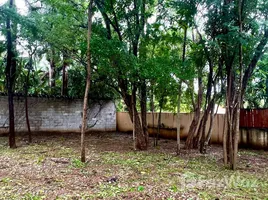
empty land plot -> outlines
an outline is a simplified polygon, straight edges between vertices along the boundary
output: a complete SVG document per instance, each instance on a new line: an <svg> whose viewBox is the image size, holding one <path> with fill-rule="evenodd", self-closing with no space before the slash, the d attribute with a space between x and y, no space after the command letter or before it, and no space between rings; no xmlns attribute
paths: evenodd
<svg viewBox="0 0 268 200"><path fill-rule="evenodd" d="M34 135L32 144L27 144L27 137L18 136L18 149L8 149L7 144L8 138L0 136L0 199L119 199L268 199L268 152L263 151L239 150L239 169L235 171L227 170L222 163L222 148L218 146L209 147L208 154L203 155L194 150L187 153L184 149L179 157L175 155L176 142L171 140L160 140L158 147L150 146L149 151L133 151L132 136L124 133L91 133L86 136L86 150L87 160L85 164L80 162L80 134L50 134Z"/></svg>

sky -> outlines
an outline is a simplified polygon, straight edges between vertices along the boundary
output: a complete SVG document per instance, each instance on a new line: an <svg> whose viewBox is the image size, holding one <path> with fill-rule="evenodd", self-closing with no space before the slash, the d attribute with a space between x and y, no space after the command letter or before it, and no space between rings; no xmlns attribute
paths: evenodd
<svg viewBox="0 0 268 200"><path fill-rule="evenodd" d="M25 3L25 0L15 0L15 2L18 12L22 15L26 15L27 13L27 7ZM0 0L0 6L2 6L9 0ZM4 40L5 39L1 34L0 36L0 40Z"/></svg>
<svg viewBox="0 0 268 200"><path fill-rule="evenodd" d="M26 0L15 0L15 4L19 13L22 15L26 15L27 13L27 7L25 1ZM0 6L1 6L7 2L9 0L0 0Z"/></svg>
<svg viewBox="0 0 268 200"><path fill-rule="evenodd" d="M27 11L27 6L25 0L14 0L18 13L20 13L22 15L27 15L28 9ZM45 58L44 56L43 58L39 63L39 68L45 69L48 68L48 63ZM19 46L17 47L20 52L21 50L21 52L23 56L27 56L29 54L25 51L24 51L23 47L19 47ZM4 5L8 0L0 0L0 6ZM0 40L5 40L5 37L1 35L0 36Z"/></svg>

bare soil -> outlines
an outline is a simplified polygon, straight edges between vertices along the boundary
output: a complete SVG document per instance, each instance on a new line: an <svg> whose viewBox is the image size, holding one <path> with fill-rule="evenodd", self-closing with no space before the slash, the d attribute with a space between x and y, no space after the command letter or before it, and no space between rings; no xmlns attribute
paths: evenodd
<svg viewBox="0 0 268 200"><path fill-rule="evenodd" d="M0 137L0 199L75 199L194 199L268 199L268 151L244 150L239 150L239 169L233 172L222 165L222 146L209 146L208 154L202 155L196 150L188 151L182 150L180 157L175 154L176 141L160 139L158 147L153 147L153 140L148 151L133 151L132 134L122 133L92 133L86 135L86 147L87 163L80 163L80 134L33 134L33 144L27 144L27 136L17 136L18 149L11 149L7 148L8 137Z"/></svg>

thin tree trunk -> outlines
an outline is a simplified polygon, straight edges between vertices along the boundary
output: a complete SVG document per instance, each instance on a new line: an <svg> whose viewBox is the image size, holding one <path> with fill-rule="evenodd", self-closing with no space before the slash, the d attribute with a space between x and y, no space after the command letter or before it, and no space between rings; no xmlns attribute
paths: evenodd
<svg viewBox="0 0 268 200"><path fill-rule="evenodd" d="M87 45L87 72L86 85L83 106L83 115L81 133L81 162L85 162L85 134L87 127L87 120L88 102L88 96L90 87L91 75L91 53L90 44L92 28L92 23L93 9L92 11L93 5L93 0L90 0L90 2L88 8L88 26Z"/></svg>
<svg viewBox="0 0 268 200"><path fill-rule="evenodd" d="M56 68L55 63L55 50L52 48L50 60L50 68L49 79L49 83L51 88L54 88L56 84L55 79L55 66Z"/></svg>
<svg viewBox="0 0 268 200"><path fill-rule="evenodd" d="M194 138L193 139L193 148L196 149L200 147L200 145L199 147L202 136L202 130L204 122L204 117L205 113L203 113L202 117L198 126L197 132Z"/></svg>
<svg viewBox="0 0 268 200"><path fill-rule="evenodd" d="M132 105L131 103L132 109L132 115L133 131L133 146L135 151L136 149L136 138L135 129L136 121L135 110L134 112L136 105L136 98L135 100L136 94L136 90L135 86L133 86L131 99L132 101Z"/></svg>
<svg viewBox="0 0 268 200"><path fill-rule="evenodd" d="M227 153L226 160L225 159L224 163L232 163L233 149L233 142L232 138L233 130L233 125L234 121L233 120L234 114L233 110L234 110L232 102L233 102L234 93L234 89L232 88L235 80L234 80L233 76L234 78L233 72L230 71L232 70L229 70L228 75L227 91L226 98L226 139L226 144L223 146L226 146L226 155ZM231 69L231 67L226 68L229 69Z"/></svg>
<svg viewBox="0 0 268 200"><path fill-rule="evenodd" d="M211 113L210 114L210 124L208 132L205 143L205 147L206 146L208 145L212 135L214 121L215 117L217 114L219 106L219 105L218 103L217 108L215 112L215 103L213 103L213 108Z"/></svg>
<svg viewBox="0 0 268 200"><path fill-rule="evenodd" d="M154 139L154 146L156 146L156 132L154 132L154 110L152 110L152 128Z"/></svg>
<svg viewBox="0 0 268 200"><path fill-rule="evenodd" d="M28 108L28 92L29 82L29 78L31 66L30 66L30 69L28 69L27 76L26 75L25 91L25 114L27 127L28 131L28 135L29 143L32 143L32 137L30 125L29 119ZM30 65L31 65L31 61L32 62L30 57Z"/></svg>
<svg viewBox="0 0 268 200"><path fill-rule="evenodd" d="M143 78L141 85L140 90L141 88L141 98L140 102L141 110L141 119L143 132L145 136L146 143L148 146L149 142L149 138L147 124L147 100L146 83L144 79Z"/></svg>
<svg viewBox="0 0 268 200"><path fill-rule="evenodd" d="M15 48L13 42L11 30L11 20L8 14L6 23L7 33L7 55L6 68L7 88L8 92L9 112L9 147L12 148L16 148L15 133L14 110L13 93L13 88L15 79L16 63L15 52L14 54ZM9 0L9 8L13 8L13 0Z"/></svg>
<svg viewBox="0 0 268 200"><path fill-rule="evenodd" d="M208 116L211 111L212 113L212 109L214 108L211 108L213 103L211 97L213 85L213 65L211 60L209 63L209 69L207 86L206 99L204 108L205 111L200 124L201 129L198 129L202 131L198 131L196 138L198 138L198 142L196 143L199 147L200 153L206 153L205 145L206 135L206 125L208 120Z"/></svg>
<svg viewBox="0 0 268 200"><path fill-rule="evenodd" d="M227 148L227 133L228 135L227 130L227 116L225 113L224 117L224 121L223 134L223 153L224 165L227 165L228 161Z"/></svg>
<svg viewBox="0 0 268 200"><path fill-rule="evenodd" d="M209 115L212 111L213 113L213 108L214 104L212 100L208 105L208 106L204 114L202 119L202 123L200 124L201 128L201 132L199 132L199 141L198 141L200 153L205 154L206 152L206 147L205 143L206 139L206 127L208 120Z"/></svg>
<svg viewBox="0 0 268 200"><path fill-rule="evenodd" d="M176 154L179 155L180 151L180 128L181 124L180 113L181 97L182 90L181 86L182 88L182 82L183 81L179 80L178 85L178 100L177 107L178 105L177 110L177 141L176 150ZM184 37L183 48L182 57L183 65L185 62L186 52L186 48L187 32L187 27L185 27L184 30Z"/></svg>
<svg viewBox="0 0 268 200"><path fill-rule="evenodd" d="M181 124L180 113L181 97L182 90L181 86L182 88L182 84L181 80L179 80L178 89L178 103L177 107L178 105L177 110L177 143L176 154L179 155L180 153L180 148L181 150L180 143L180 130Z"/></svg>
<svg viewBox="0 0 268 200"><path fill-rule="evenodd" d="M231 164L231 169L235 170L237 167L237 160L238 146L239 128L240 116L241 98L242 89L243 69L243 51L242 44L240 41L239 46L239 72L240 70L239 85L238 92L236 100L235 115L235 127L232 140L233 140L233 161ZM239 22L239 28L240 38L242 35L242 4L241 0L239 0L238 4Z"/></svg>
<svg viewBox="0 0 268 200"><path fill-rule="evenodd" d="M160 100L160 111L158 117L158 122L157 131L156 146L158 146L158 142L160 133L161 123L161 117L163 104L164 96L162 96Z"/></svg>
<svg viewBox="0 0 268 200"><path fill-rule="evenodd" d="M154 93L153 84L151 87L151 98L150 99L151 103L151 107L152 121L152 132L154 139L154 146L156 146L156 132L154 132Z"/></svg>
<svg viewBox="0 0 268 200"><path fill-rule="evenodd" d="M68 79L67 64L67 57L64 52L63 57L63 61L62 76L62 88L61 95L63 96L67 96L68 94L67 87L68 89Z"/></svg>

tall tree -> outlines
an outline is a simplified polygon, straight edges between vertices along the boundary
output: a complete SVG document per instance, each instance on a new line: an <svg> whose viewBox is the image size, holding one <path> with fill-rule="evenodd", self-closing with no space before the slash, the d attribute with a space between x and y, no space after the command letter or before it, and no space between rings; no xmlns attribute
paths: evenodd
<svg viewBox="0 0 268 200"><path fill-rule="evenodd" d="M15 81L16 65L16 48L15 44L16 40L16 34L12 28L12 23L10 15L7 15L6 22L6 32L7 48L6 69L6 73L7 87L8 93L9 113L9 144L10 148L16 148L15 133L14 110L13 96L14 94L13 89ZM14 9L14 4L13 0L9 0L9 9ZM13 24L13 29L15 25L17 24Z"/></svg>
<svg viewBox="0 0 268 200"><path fill-rule="evenodd" d="M182 92L182 80L179 80L178 85L178 96L177 119L177 150L176 152L178 156L180 152L180 126L181 128L180 112L181 108L180 107ZM185 64L186 56L186 47L187 35L187 31L188 27L186 26L185 25L184 30L183 44L182 57L182 62L183 66Z"/></svg>
<svg viewBox="0 0 268 200"><path fill-rule="evenodd" d="M264 25L264 30L256 47L253 49L254 53L248 64L247 64L243 58L244 56L243 49L244 47L242 38L245 37L243 33L245 32L243 23L247 20L249 9L257 9L257 5L245 4L245 1L238 1L235 8L237 9L236 14L237 18L236 19L239 32L240 38L238 45L238 68L235 68L234 64L224 61L229 64L226 65L227 75L227 84L226 107L227 125L227 129L225 134L224 145L224 162L230 164L231 169L237 169L238 136L239 138L239 126L240 112L241 102L248 82L259 60L263 54L265 46L268 40L268 28ZM267 9L265 13L262 14L265 15L265 19L267 20ZM227 7L230 8L230 4L225 3ZM237 69L239 73L237 76L236 71ZM258 3L262 3L259 0Z"/></svg>
<svg viewBox="0 0 268 200"><path fill-rule="evenodd" d="M104 0L95 2L101 13L106 26L107 36L107 40L119 40L122 44L124 43L128 45L128 55L123 56L132 57L133 62L131 68L127 68L127 66L120 62L122 58L122 53L126 55L126 49L120 52L121 55L115 55L110 57L110 61L113 68L119 72L114 76L117 80L116 84L123 99L129 111L130 117L134 125L135 139L135 148L141 150L146 150L148 146L148 136L146 114L146 104L147 100L146 95L146 82L141 72L143 68L139 68L140 48L141 39L143 36L145 25L148 18L150 9L147 9L153 1L143 0L142 1L134 0L133 2L124 0L125 1L102 1ZM141 120L138 114L137 101L137 92L139 88L141 96ZM111 34L113 29L115 34Z"/></svg>
<svg viewBox="0 0 268 200"><path fill-rule="evenodd" d="M258 0L253 2L245 1L222 0L219 4L212 6L209 1L206 4L208 9L208 18L205 29L206 37L210 42L212 44L216 44L217 50L216 56L219 61L219 70L222 74L222 79L225 79L227 83L226 96L226 131L223 138L224 158L225 164L229 164L231 169L236 169L237 165L237 156L238 146L240 110L242 100L248 81L252 74L259 60L263 54L268 40L268 31L266 25L257 19L263 18L265 22L267 19L267 5L266 1Z"/></svg>
<svg viewBox="0 0 268 200"><path fill-rule="evenodd" d="M84 99L83 114L81 132L81 161L84 162L85 162L85 134L87 127L87 121L88 103L88 98L90 86L91 74L91 47L90 43L92 31L92 26L93 8L93 0L90 0L88 7L88 24L87 43L87 72L86 85Z"/></svg>

